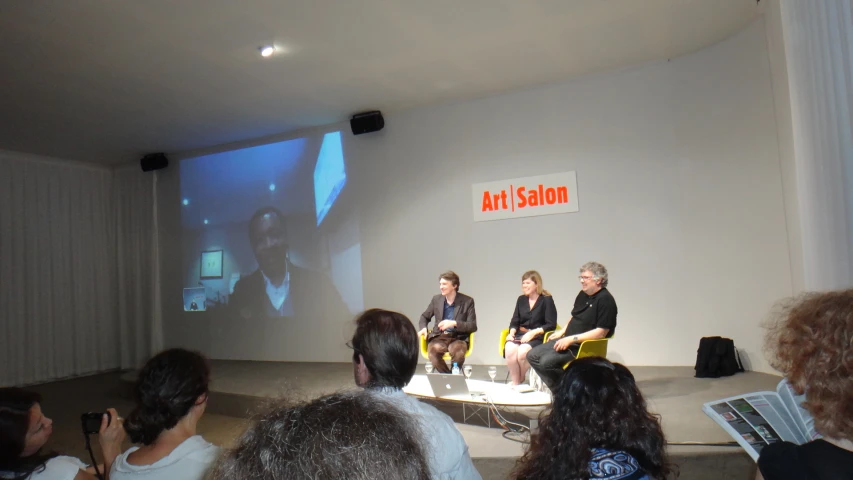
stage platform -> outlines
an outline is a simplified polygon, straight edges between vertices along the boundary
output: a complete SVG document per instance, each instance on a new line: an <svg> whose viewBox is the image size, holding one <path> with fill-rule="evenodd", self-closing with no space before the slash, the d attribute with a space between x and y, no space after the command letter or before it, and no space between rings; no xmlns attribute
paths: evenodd
<svg viewBox="0 0 853 480"><path fill-rule="evenodd" d="M661 415L664 431L671 445L670 452L682 470L681 478L698 479L750 479L754 477L755 465L740 447L710 446L706 444L730 443L731 438L702 412L701 407L705 402L746 392L774 389L781 377L761 373L747 372L720 379L696 379L692 367L652 367L636 366L630 367L652 411ZM280 397L308 399L325 394L354 388L351 363L333 363L265 362L213 360L211 392L207 413L246 418L271 400ZM462 423L461 407L440 402L434 404L453 417L467 442L472 456L485 478L503 478L523 451L525 445L503 438L501 429ZM489 380L486 365L473 365L472 379ZM503 381L507 375L506 366L500 365L496 381ZM136 373L128 372L121 376L125 382L132 382ZM421 362L417 374L426 373ZM517 415L514 420L525 418Z"/></svg>

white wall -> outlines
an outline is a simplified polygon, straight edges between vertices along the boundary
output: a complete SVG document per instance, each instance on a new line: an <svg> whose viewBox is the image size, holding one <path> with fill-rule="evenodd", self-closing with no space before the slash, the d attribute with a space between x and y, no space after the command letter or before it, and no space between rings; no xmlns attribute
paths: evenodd
<svg viewBox="0 0 853 480"><path fill-rule="evenodd" d="M770 371L761 353L762 335L759 323L774 301L793 292L770 66L763 20L757 22L726 41L685 57L626 71L600 75L549 87L451 105L428 107L388 116L383 132L348 139L347 156L360 219L365 306L398 309L415 321L437 289L437 274L451 267L461 275L462 291L476 297L480 329L471 363L499 363L498 334L509 323L522 272L539 269L565 323L578 288L577 267L589 259L603 262L611 273L611 290L620 306L619 325L608 356L631 365L692 365L701 336L718 335L733 337L756 370ZM478 223L471 221L471 183L571 170L578 172L580 213ZM172 186L162 201L164 221L164 289L180 287L166 284L179 247L176 168L161 178ZM195 322L190 325L164 303L167 343L205 347L216 333ZM347 356L337 335L327 335L304 347L303 359L343 360Z"/></svg>
<svg viewBox="0 0 853 480"><path fill-rule="evenodd" d="M497 333L508 324L523 271L538 268L554 298L564 324L578 289L577 267L589 259L604 262L611 274L611 289L620 308L619 327L609 355L633 365L693 365L700 336L727 335L747 353L755 369L769 369L761 353L762 334L759 323L774 301L792 292L770 72L763 22L758 22L726 41L695 54L668 62L555 86L460 104L420 109L388 118L381 138L365 138L364 172L374 186L364 196L362 231L366 305L398 309L416 318L436 288L436 274L453 267L462 277L462 289L477 299L480 330L474 363L498 363ZM569 170L578 171L580 213L474 224L470 207L471 183ZM438 236L450 224L451 236Z"/></svg>

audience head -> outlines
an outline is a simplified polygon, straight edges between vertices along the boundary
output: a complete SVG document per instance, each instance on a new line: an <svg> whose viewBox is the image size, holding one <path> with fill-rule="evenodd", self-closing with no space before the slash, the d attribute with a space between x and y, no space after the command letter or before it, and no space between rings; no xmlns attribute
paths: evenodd
<svg viewBox="0 0 853 480"><path fill-rule="evenodd" d="M552 410L541 418L539 432L533 435L528 450L519 461L514 472L516 479L546 479L589 478L589 463L593 449L598 448L614 451L623 451L634 457L647 474L654 478L664 478L671 469L665 450L666 442L657 416L650 413L630 371L621 364L615 364L601 357L587 357L572 361L559 385L553 392Z"/></svg>
<svg viewBox="0 0 853 480"><path fill-rule="evenodd" d="M541 275L535 270L526 271L522 276L522 293L527 296L529 296L535 293L539 295L551 295L548 291L544 289Z"/></svg>
<svg viewBox="0 0 853 480"><path fill-rule="evenodd" d="M187 418L196 421L201 417L206 406L210 372L207 360L198 353L176 348L163 351L150 359L140 371L134 389L136 407L125 420L124 427L133 442L151 445L164 431L175 427L182 419Z"/></svg>
<svg viewBox="0 0 853 480"><path fill-rule="evenodd" d="M282 212L276 208L268 206L259 209L254 213L249 222L249 237L254 255L261 271L269 277L285 277L287 266L287 252L288 248L286 220Z"/></svg>
<svg viewBox="0 0 853 480"><path fill-rule="evenodd" d="M379 309L369 309L355 319L356 329L349 345L353 350L354 377L357 385L363 387L388 387L403 388L411 379L417 367L419 347L417 335L412 323L407 317L400 313Z"/></svg>
<svg viewBox="0 0 853 480"><path fill-rule="evenodd" d="M786 376L797 393L806 395L804 406L814 417L816 431L830 438L853 440L853 288L849 290L806 294L795 300L782 303L775 311L768 329L765 347L772 365Z"/></svg>
<svg viewBox="0 0 853 480"><path fill-rule="evenodd" d="M0 388L0 471L16 474L20 478L26 478L30 473L42 469L45 463L52 455L39 455L40 451L47 441L52 431L52 421L42 413L40 404L41 398L39 394L18 388Z"/></svg>
<svg viewBox="0 0 853 480"><path fill-rule="evenodd" d="M364 480L372 479L395 480L429 480L429 471L413 420L387 403L365 391L328 395L309 402L292 405L282 404L263 415L237 440L235 445L221 457L213 472L213 480L285 480L341 479Z"/></svg>
<svg viewBox="0 0 853 480"><path fill-rule="evenodd" d="M582 288L586 293L587 289L596 291L602 288L606 288L609 282L607 269L601 264L597 262L588 262L581 266L579 270L581 278ZM584 277L591 277L588 279Z"/></svg>
<svg viewBox="0 0 853 480"><path fill-rule="evenodd" d="M452 289L457 292L458 292L460 284L460 280L458 275L452 271L446 271L440 275L440 288L442 295L447 295L450 291Z"/></svg>

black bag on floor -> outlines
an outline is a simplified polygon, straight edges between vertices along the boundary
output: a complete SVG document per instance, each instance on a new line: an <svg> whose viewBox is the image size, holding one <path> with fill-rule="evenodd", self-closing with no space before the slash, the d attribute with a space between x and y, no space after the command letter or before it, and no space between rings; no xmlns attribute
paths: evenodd
<svg viewBox="0 0 853 480"><path fill-rule="evenodd" d="M732 339L717 336L715 337L704 337L700 339L695 368L695 378L716 378L733 375L738 372L744 371L740 362Z"/></svg>

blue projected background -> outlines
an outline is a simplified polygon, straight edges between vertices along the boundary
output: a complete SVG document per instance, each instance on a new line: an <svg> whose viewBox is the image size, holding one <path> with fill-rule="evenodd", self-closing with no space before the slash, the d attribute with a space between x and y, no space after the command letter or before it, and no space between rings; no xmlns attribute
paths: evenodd
<svg viewBox="0 0 853 480"><path fill-rule="evenodd" d="M339 320L351 321L351 315L364 309L363 296L360 239L357 217L340 199L346 195L346 164L341 131L185 159L180 162L182 245L183 288L192 289L197 298L199 288L203 288L206 299L196 311L229 319L245 319L308 315L335 323ZM250 220L259 209L268 207L278 210L284 218L285 227L274 240L249 238ZM202 252L222 250L222 278L201 278L200 271ZM345 308L342 313L329 307L321 312L303 310L297 302L334 304L337 299ZM275 265L288 265L289 290L280 285L276 294ZM306 285L304 291L319 298L305 299L298 297L300 285ZM249 297L256 305L235 305ZM272 243L276 244L272 254L263 251ZM253 295L240 295L250 290Z"/></svg>

